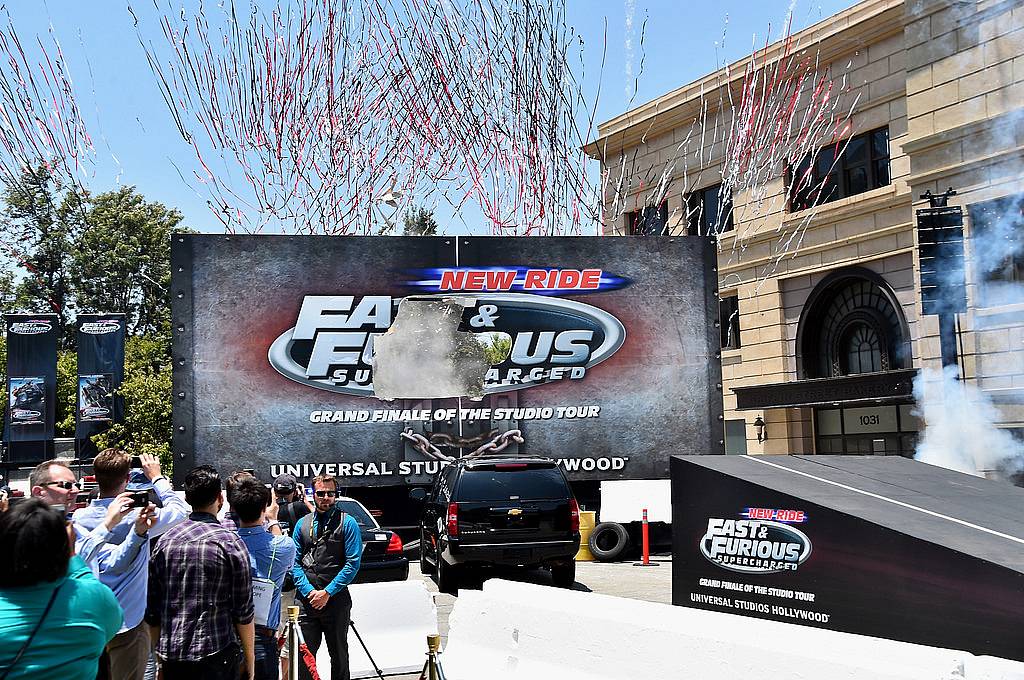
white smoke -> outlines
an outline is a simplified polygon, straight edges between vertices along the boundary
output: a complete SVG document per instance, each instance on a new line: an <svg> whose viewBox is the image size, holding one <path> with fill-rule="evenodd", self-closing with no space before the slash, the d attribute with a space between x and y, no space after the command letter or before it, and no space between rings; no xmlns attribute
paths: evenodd
<svg viewBox="0 0 1024 680"><path fill-rule="evenodd" d="M1004 477L1024 472L1024 443L1018 441L1006 430L994 426L1000 414L989 398L975 386L958 380L957 366L948 366L942 371L928 370L923 372L914 381L914 396L917 403L917 414L923 418L927 425L918 444L915 460L978 476L989 474Z"/></svg>

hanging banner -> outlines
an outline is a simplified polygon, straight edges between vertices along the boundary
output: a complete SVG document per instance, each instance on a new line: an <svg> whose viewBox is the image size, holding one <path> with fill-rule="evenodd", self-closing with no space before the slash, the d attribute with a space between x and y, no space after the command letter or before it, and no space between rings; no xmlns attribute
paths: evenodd
<svg viewBox="0 0 1024 680"><path fill-rule="evenodd" d="M60 331L58 317L54 314L34 314L30 315L4 315L7 344L6 388L8 400L5 416L4 439L8 447L8 461L13 462L38 462L52 456L55 421L57 364L57 347Z"/></svg>
<svg viewBox="0 0 1024 680"><path fill-rule="evenodd" d="M110 427L111 423L123 421L123 401L117 394L124 377L124 354L126 331L125 314L82 314L76 319L78 364L76 439L83 440Z"/></svg>

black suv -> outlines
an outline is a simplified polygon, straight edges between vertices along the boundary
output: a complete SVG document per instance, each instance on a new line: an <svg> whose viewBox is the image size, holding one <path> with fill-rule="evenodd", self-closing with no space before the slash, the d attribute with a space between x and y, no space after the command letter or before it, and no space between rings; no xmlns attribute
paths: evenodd
<svg viewBox="0 0 1024 680"><path fill-rule="evenodd" d="M414 498L426 500L420 527L420 564L422 573L434 574L440 591L455 594L458 590L461 570L473 565L520 566L530 568L542 566L550 567L555 585L571 588L575 580L575 557L580 545L579 507L562 471L552 459L533 457L484 457L456 461L439 472L431 490L415 489L409 494Z"/></svg>

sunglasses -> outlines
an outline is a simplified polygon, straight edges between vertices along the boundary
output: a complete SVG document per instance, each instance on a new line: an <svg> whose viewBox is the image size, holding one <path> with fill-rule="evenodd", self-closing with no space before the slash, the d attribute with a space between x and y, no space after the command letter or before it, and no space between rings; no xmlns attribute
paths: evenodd
<svg viewBox="0 0 1024 680"><path fill-rule="evenodd" d="M73 482L64 480L66 481L54 481L48 482L43 484L43 486L56 486L62 489L66 490L70 490L73 488L81 488L79 482Z"/></svg>
<svg viewBox="0 0 1024 680"><path fill-rule="evenodd" d="M321 498L328 497L337 497L337 491L316 491L315 494L316 496Z"/></svg>

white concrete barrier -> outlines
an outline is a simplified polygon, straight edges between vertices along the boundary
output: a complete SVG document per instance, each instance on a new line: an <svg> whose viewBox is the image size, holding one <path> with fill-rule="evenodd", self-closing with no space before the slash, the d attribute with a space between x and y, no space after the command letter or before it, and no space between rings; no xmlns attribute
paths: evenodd
<svg viewBox="0 0 1024 680"><path fill-rule="evenodd" d="M786 678L841 680L1024 680L1024 664L948 650L722 613L499 580L489 580L482 591L462 590L451 616L448 641L442 659L447 680L495 680L533 678L636 680L656 678L713 678L717 680L781 680Z"/></svg>
<svg viewBox="0 0 1024 680"><path fill-rule="evenodd" d="M361 584L350 586L353 604L351 617L378 667L386 674L419 672L426 657L426 635L437 633L437 612L433 597L422 580ZM348 637L351 678L377 677L370 661L351 628ZM325 644L321 644L316 657L317 669L321 678L330 678L330 658Z"/></svg>

